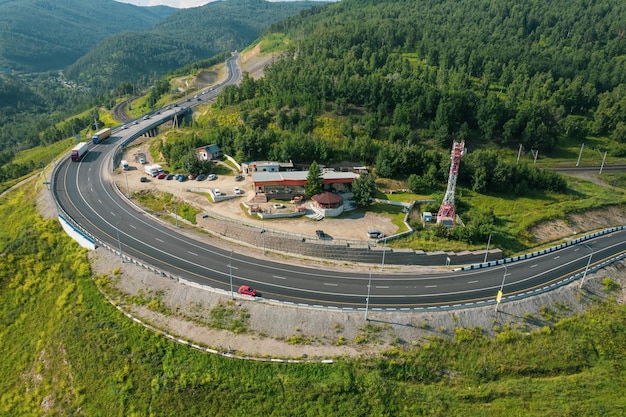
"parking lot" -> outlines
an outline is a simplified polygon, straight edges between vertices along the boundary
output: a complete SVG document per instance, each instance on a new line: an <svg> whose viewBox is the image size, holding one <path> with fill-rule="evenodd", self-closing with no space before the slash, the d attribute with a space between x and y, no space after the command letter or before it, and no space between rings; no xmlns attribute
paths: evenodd
<svg viewBox="0 0 626 417"><path fill-rule="evenodd" d="M125 194L145 190L161 191L173 194L180 199L209 212L261 227L316 237L316 230L323 230L325 239L369 240L368 230L376 229L388 236L396 232L397 228L388 217L372 213L363 213L359 211L344 213L341 218L326 218L320 221L312 220L306 217L270 219L263 220L247 215L240 203L253 198L252 178L244 176L243 181L235 181L235 175L218 175L215 180L205 179L201 181L189 180L182 182L151 177L144 172L144 166L136 162L133 155L138 151L131 151L123 158L129 161L129 171L120 171L113 177L118 186ZM271 201L259 205L261 209L274 213L295 211L295 206L287 201ZM206 195L209 190L213 191L217 188L223 196L232 196L234 197L214 204ZM148 182L141 182L141 177L147 177ZM235 187L239 189L240 194L236 194ZM307 208L309 203L305 201Z"/></svg>

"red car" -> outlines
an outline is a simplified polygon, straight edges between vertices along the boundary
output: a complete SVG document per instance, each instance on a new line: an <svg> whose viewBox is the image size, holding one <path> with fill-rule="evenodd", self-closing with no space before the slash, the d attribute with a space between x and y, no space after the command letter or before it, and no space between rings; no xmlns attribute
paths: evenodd
<svg viewBox="0 0 626 417"><path fill-rule="evenodd" d="M257 291L251 287L246 285L243 285L239 287L238 292L240 294L246 295L255 296L257 295Z"/></svg>
<svg viewBox="0 0 626 417"><path fill-rule="evenodd" d="M163 179L167 177L167 174L163 173L161 173L157 175L157 179Z"/></svg>

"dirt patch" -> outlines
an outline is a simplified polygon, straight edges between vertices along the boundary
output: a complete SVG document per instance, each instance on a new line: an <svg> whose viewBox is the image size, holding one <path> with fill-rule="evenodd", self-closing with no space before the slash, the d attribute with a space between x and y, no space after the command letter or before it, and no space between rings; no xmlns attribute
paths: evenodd
<svg viewBox="0 0 626 417"><path fill-rule="evenodd" d="M264 76L264 68L268 65L272 63L275 57L275 54L261 54L260 45L259 43L251 50L241 55L239 60L243 70L249 73L252 78L258 79Z"/></svg>
<svg viewBox="0 0 626 417"><path fill-rule="evenodd" d="M600 210L593 210L582 213L577 213L568 215L565 221L560 219L542 223L531 228L530 233L534 238L534 242L539 243L553 242L560 239L569 238L573 235L579 234L587 231L598 230L620 225L626 224L626 211L623 207L616 206L612 207L607 207Z"/></svg>
<svg viewBox="0 0 626 417"><path fill-rule="evenodd" d="M193 87L200 89L211 85L217 81L218 77L217 73L210 71L201 71L195 78L193 81Z"/></svg>

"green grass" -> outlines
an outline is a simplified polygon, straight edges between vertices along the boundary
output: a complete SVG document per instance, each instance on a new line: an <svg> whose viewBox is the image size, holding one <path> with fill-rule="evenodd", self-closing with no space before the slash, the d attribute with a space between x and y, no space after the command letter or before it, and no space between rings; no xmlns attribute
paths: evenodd
<svg viewBox="0 0 626 417"><path fill-rule="evenodd" d="M26 150L18 152L12 162L16 164L23 164L32 161L37 166L44 166L49 164L53 159L56 160L62 155L69 151L75 144L74 138L68 138L54 143L47 146L39 146Z"/></svg>
<svg viewBox="0 0 626 417"><path fill-rule="evenodd" d="M260 43L260 49L261 55L272 53L281 52L287 49L287 48L291 42L290 38L286 35L282 33L275 32L263 37Z"/></svg>
<svg viewBox="0 0 626 417"><path fill-rule="evenodd" d="M167 213L177 213L178 216L193 224L196 224L196 215L203 211L187 203L178 201L176 203L176 208L174 207L175 199L173 195L169 193L159 192L135 192L132 195L143 207L155 214L160 215L162 219L173 224L177 220L173 216Z"/></svg>

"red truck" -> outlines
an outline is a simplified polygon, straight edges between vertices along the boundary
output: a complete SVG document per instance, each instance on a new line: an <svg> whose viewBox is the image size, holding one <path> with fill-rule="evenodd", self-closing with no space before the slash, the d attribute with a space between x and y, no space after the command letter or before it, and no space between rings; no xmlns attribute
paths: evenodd
<svg viewBox="0 0 626 417"><path fill-rule="evenodd" d="M81 160L85 153L86 154L88 150L88 146L87 142L82 142L78 144L71 150L71 151L70 155L72 160L76 162Z"/></svg>

